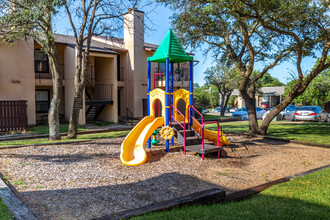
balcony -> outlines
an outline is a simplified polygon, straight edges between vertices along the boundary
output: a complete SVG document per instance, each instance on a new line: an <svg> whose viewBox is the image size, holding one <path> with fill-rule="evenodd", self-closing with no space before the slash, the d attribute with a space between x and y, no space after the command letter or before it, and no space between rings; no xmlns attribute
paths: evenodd
<svg viewBox="0 0 330 220"><path fill-rule="evenodd" d="M106 106L107 105L113 105L112 90L113 85L111 84L95 84L92 86L86 86L85 90L86 100L85 99L86 107L87 109L85 113L86 117L86 120L90 122L93 121L97 120L98 117Z"/></svg>
<svg viewBox="0 0 330 220"><path fill-rule="evenodd" d="M49 68L49 64L48 61L39 61L35 60L35 79L39 79L39 82L41 82L41 79L52 79L52 76ZM60 71L62 74L63 80L64 78L64 64L60 64Z"/></svg>
<svg viewBox="0 0 330 220"><path fill-rule="evenodd" d="M173 75L173 81L174 87L180 87L182 88L189 87L189 74L190 76L189 69L187 68L179 68L181 69L176 69ZM163 75L158 75L154 76L155 79L155 83L156 87L165 87L165 73L161 74ZM159 73L159 68L156 68L154 74L157 73Z"/></svg>
<svg viewBox="0 0 330 220"><path fill-rule="evenodd" d="M96 104L100 103L109 104L113 104L112 89L113 85L111 84L95 84L92 86L86 86L85 90L86 98L86 105Z"/></svg>

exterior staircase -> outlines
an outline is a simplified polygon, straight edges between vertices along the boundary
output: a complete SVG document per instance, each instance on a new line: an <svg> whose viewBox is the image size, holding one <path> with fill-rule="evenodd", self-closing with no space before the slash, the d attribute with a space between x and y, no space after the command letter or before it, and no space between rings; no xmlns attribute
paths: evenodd
<svg viewBox="0 0 330 220"><path fill-rule="evenodd" d="M96 121L98 117L102 111L105 107L107 105L101 104L93 104L89 105L86 111L86 118L87 122L89 122Z"/></svg>

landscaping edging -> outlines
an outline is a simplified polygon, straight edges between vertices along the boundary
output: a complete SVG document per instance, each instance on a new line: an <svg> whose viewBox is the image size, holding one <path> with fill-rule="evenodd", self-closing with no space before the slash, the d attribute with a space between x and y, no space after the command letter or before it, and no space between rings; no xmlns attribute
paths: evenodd
<svg viewBox="0 0 330 220"><path fill-rule="evenodd" d="M14 216L14 219L19 220L36 220L36 218L20 200L15 196L11 190L4 182L0 177L0 198L1 196L3 202L7 205L7 207Z"/></svg>
<svg viewBox="0 0 330 220"><path fill-rule="evenodd" d="M84 131L78 131L78 135L82 135L98 133L110 132L117 131L125 131L130 130L134 127L126 127L124 128L103 129L92 129ZM0 138L0 142L9 141L20 140L33 139L44 138L48 138L49 135L47 134L42 134L38 135L34 135L24 136L18 137L20 136L14 137L4 138ZM60 135L62 136L66 136L68 134L66 133L61 133Z"/></svg>
<svg viewBox="0 0 330 220"><path fill-rule="evenodd" d="M320 167L316 168L303 172L284 177L273 181L236 192L224 195L224 191L218 188L214 188L209 190L203 191L174 199L156 203L146 206L120 212L113 215L109 215L101 217L95 219L126 219L140 215L152 212L168 210L175 208L186 206L207 204L224 203L236 201L240 201L248 198L255 194L259 193L264 190L272 186L292 180L292 179L316 172L323 169L330 168L330 165Z"/></svg>

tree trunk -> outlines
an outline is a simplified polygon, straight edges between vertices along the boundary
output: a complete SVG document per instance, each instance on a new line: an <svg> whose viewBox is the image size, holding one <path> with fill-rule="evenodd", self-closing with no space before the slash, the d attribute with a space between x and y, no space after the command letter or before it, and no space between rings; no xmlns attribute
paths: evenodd
<svg viewBox="0 0 330 220"><path fill-rule="evenodd" d="M223 117L225 114L225 110L227 107L228 103L231 93L230 91L225 97L224 102L224 106L223 110L224 108L223 113Z"/></svg>
<svg viewBox="0 0 330 220"><path fill-rule="evenodd" d="M223 93L225 94L220 93L220 116L224 116L225 112L224 104L225 100L225 95L227 94Z"/></svg>
<svg viewBox="0 0 330 220"><path fill-rule="evenodd" d="M79 113L81 108L82 110L82 103L83 101L82 96L82 92L78 92L74 98L73 106L70 118L69 124L69 128L67 138L69 139L73 139L77 138L78 123L79 119Z"/></svg>
<svg viewBox="0 0 330 220"><path fill-rule="evenodd" d="M75 81L75 94L74 101L70 118L69 125L69 129L67 137L69 139L73 139L77 138L78 123L79 117L80 109L82 109L83 101L83 92L85 87L87 75L88 75L89 57L89 52L87 52L83 55L78 53L76 57L77 62L76 66ZM84 58L84 64L82 61ZM82 49L82 44L81 47Z"/></svg>
<svg viewBox="0 0 330 220"><path fill-rule="evenodd" d="M245 102L246 108L247 108L249 124L249 131L252 133L257 134L258 132L258 124L256 114L256 103L255 94L255 90L254 86L250 86L248 89L248 91L245 90L241 91L242 96Z"/></svg>
<svg viewBox="0 0 330 220"><path fill-rule="evenodd" d="M53 90L53 94L48 114L49 134L49 139L50 141L57 140L61 140L60 131L59 111L60 107L62 94L62 76L57 58L57 54L55 46L52 46L52 51L50 52L54 54L55 59L50 57L49 59L50 63L50 69L52 74Z"/></svg>

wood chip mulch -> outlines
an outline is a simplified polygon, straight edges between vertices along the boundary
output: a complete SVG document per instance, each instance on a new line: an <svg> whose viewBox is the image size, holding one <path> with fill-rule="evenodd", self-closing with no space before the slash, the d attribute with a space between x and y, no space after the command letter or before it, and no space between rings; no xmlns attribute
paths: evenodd
<svg viewBox="0 0 330 220"><path fill-rule="evenodd" d="M184 154L181 146L176 141L169 153L165 153L164 141L161 141L160 145L147 150L148 158L147 163L137 167L130 167L122 165L119 159L121 142L125 138L116 138L100 140L82 144L39 146L0 150L0 171L5 179L10 183L16 194L39 219L86 219L95 218L125 210L135 208L216 187L223 188L228 192L232 192L268 182L286 176L329 164L330 160L330 153L329 149L314 147L238 135L233 135L228 137L233 143L230 148L225 148L225 154L218 160L217 153L206 155L206 160L202 161L200 156L193 153Z"/></svg>

